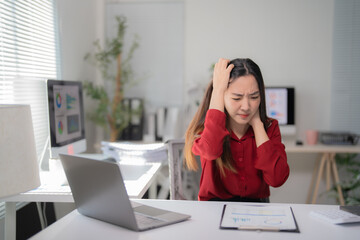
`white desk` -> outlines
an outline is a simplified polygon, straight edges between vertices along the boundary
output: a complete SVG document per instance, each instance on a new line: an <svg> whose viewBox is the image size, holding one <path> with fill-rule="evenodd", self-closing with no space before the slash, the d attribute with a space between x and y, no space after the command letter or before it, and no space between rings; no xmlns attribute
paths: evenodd
<svg viewBox="0 0 360 240"><path fill-rule="evenodd" d="M317 199L319 186L322 175L326 166L326 189L330 190L331 186L330 184L331 174L334 180L334 184L340 183L340 180L336 164L335 157L336 153L360 153L360 145L325 145L321 144L313 145L300 145L300 146L293 144L285 143L285 151L288 153L320 153L322 158L317 161L316 166L313 171L312 177L311 184L309 188L307 199L307 203L310 203L310 198L312 204L315 204ZM340 204L344 206L344 200L341 187L340 185L337 185L337 190ZM316 177L316 183L314 182Z"/></svg>
<svg viewBox="0 0 360 240"><path fill-rule="evenodd" d="M308 240L313 239L324 239L328 240L337 239L347 239L345 240L359 239L360 233L360 224L355 224L338 226L313 217L309 215L310 211L314 209L330 209L339 207L334 205L283 204L292 207L301 233L273 232L245 231L231 230L219 230L219 224L224 202L210 202L167 200L141 200L136 200L136 201L156 207L192 215L190 220L172 225L143 232L135 232L110 224L86 217L80 214L75 210L47 228L31 238L32 240L63 239L85 239L89 240L94 239L125 239L129 240L136 239L156 240L169 239L173 240L182 239L212 239L216 240L227 239L260 239L279 240L304 239Z"/></svg>
<svg viewBox="0 0 360 240"><path fill-rule="evenodd" d="M43 185L37 189L10 197L0 199L0 202L6 202L5 229L5 236L10 239L15 239L16 227L16 202L74 202L69 186ZM147 163L135 165L132 165L128 163L120 164L120 166L123 176L126 189L130 198L141 198L149 188L156 178L156 176L161 167L161 163ZM45 185L50 173L41 173L41 180Z"/></svg>

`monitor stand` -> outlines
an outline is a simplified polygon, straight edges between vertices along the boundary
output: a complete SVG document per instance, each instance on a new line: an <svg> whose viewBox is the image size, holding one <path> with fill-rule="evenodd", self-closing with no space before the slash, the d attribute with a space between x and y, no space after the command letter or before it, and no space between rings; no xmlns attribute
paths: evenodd
<svg viewBox="0 0 360 240"><path fill-rule="evenodd" d="M51 175L51 182L52 184L61 185L68 185L68 183L60 158L50 158L49 161L49 171Z"/></svg>

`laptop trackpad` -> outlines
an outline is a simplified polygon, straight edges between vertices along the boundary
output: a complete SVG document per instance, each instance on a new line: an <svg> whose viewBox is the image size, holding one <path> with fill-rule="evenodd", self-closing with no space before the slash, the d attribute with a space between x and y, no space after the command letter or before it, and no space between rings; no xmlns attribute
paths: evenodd
<svg viewBox="0 0 360 240"><path fill-rule="evenodd" d="M150 216L158 216L163 214L168 213L168 211L156 208L151 207L144 205L136 207L134 209L135 213L136 212Z"/></svg>

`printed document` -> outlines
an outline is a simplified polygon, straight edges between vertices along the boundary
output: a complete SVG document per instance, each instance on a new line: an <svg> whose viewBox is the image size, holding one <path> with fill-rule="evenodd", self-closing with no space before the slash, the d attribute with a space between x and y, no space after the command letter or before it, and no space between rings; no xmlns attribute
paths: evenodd
<svg viewBox="0 0 360 240"><path fill-rule="evenodd" d="M224 205L222 217L221 219L220 228L225 229L253 230L278 231L284 231L299 232L291 207L287 206L258 205L226 204Z"/></svg>

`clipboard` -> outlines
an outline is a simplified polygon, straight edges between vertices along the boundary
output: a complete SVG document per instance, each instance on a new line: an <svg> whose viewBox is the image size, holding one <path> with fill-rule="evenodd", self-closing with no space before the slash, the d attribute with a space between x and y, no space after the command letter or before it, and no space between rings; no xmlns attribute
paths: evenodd
<svg viewBox="0 0 360 240"><path fill-rule="evenodd" d="M289 206L259 205L256 205L224 204L222 214L220 222L220 229L247 230L266 231L287 232L291 232L300 233L292 208Z"/></svg>

